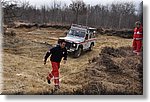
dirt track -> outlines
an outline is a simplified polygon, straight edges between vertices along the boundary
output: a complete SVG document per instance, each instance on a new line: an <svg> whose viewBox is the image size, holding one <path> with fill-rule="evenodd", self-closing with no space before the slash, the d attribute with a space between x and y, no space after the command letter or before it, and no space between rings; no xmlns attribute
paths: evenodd
<svg viewBox="0 0 150 102"><path fill-rule="evenodd" d="M65 30L58 30L50 28L37 29L31 28L33 29L13 29L17 36L7 36L9 35L4 36L4 42L3 46L4 50L3 57L4 75L3 73L4 81L3 94L86 94L85 90L82 86L86 85L90 78L85 76L90 75L92 75L86 72L85 74L85 70L90 70L92 65L97 66L92 63L91 62L92 59L97 57L101 51L105 46L110 47L118 48L121 47L130 47L132 43L132 39L125 39L117 37L109 36L101 36L99 35L97 39L97 43L93 51L89 52L85 52L80 58L75 59L70 56L68 58L67 64L61 64L60 75L61 84L61 88L62 89L57 92L53 93L52 88L53 90L53 83L52 85L48 85L46 81L47 72L51 70L51 69L49 61L48 60L46 65L43 65L43 57L46 52L52 45L56 44L57 40L57 38L64 35ZM115 85L106 80L107 81L102 81L106 84L110 85L110 84L115 86L113 87L117 87ZM143 92L136 90L135 92L136 94L140 94ZM131 93L124 93L127 94L134 94L133 90ZM103 76L105 74L108 75L104 72L100 72L102 73ZM114 61L118 59L119 58L113 58ZM111 90L111 86L110 89L107 86L107 90ZM121 89L123 93L125 88ZM105 78L107 77L111 78L110 76L106 76ZM138 73L138 70L134 72ZM100 81L102 77L99 77ZM12 29L8 29L8 30L12 30ZM118 77L114 77L112 78L116 78ZM136 60L136 55L135 58ZM140 60L139 58L138 61ZM123 77L126 78L128 77ZM91 93L86 93L89 94Z"/></svg>

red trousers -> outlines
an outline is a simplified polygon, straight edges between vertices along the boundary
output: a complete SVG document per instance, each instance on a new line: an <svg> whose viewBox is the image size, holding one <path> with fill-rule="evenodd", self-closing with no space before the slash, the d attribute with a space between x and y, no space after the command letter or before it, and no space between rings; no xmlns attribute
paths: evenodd
<svg viewBox="0 0 150 102"><path fill-rule="evenodd" d="M54 83L55 85L59 85L59 71L60 63L58 62L51 62L52 66L52 70L50 74L49 73L47 78L50 80L54 77Z"/></svg>
<svg viewBox="0 0 150 102"><path fill-rule="evenodd" d="M141 52L142 44L142 40L135 40L134 38L133 43L133 50L137 52Z"/></svg>

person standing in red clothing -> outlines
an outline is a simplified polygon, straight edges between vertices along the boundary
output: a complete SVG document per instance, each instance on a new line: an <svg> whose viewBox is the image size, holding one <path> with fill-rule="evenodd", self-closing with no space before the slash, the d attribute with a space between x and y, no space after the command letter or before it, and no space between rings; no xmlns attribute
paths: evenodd
<svg viewBox="0 0 150 102"><path fill-rule="evenodd" d="M140 21L138 21L135 23L135 27L136 26L134 30L133 41L133 53L137 53L135 54L139 55L141 54L142 43L143 37L143 28Z"/></svg>
<svg viewBox="0 0 150 102"><path fill-rule="evenodd" d="M47 79L47 80L50 85L51 81L50 81L53 77L54 79L55 89L59 89L60 88L59 83L59 73L60 63L63 57L64 63L65 64L67 60L67 51L65 47L66 43L65 40L61 40L57 46L50 49L46 54L44 58L44 64L46 64L46 62L47 58L51 55L50 59L52 67L52 69L51 73L48 74Z"/></svg>

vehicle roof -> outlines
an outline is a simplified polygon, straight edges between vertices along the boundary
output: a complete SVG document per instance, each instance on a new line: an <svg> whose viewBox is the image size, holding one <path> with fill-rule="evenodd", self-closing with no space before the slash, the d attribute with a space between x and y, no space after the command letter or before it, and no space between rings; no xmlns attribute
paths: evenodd
<svg viewBox="0 0 150 102"><path fill-rule="evenodd" d="M88 29L96 30L96 28L89 27Z"/></svg>
<svg viewBox="0 0 150 102"><path fill-rule="evenodd" d="M71 27L72 30L77 30L86 32L87 30L88 29L76 27Z"/></svg>
<svg viewBox="0 0 150 102"><path fill-rule="evenodd" d="M72 24L71 27L72 28L76 29L74 28L82 30L86 30L91 29L89 30L93 29L91 30L96 30L96 28L85 26L74 24Z"/></svg>

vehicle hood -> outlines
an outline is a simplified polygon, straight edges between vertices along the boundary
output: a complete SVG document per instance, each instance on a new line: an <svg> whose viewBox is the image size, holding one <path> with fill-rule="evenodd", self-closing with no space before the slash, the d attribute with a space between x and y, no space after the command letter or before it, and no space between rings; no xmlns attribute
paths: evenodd
<svg viewBox="0 0 150 102"><path fill-rule="evenodd" d="M84 42L84 38L72 36L65 36L67 37L62 37L59 39L63 39L69 42L79 43Z"/></svg>

